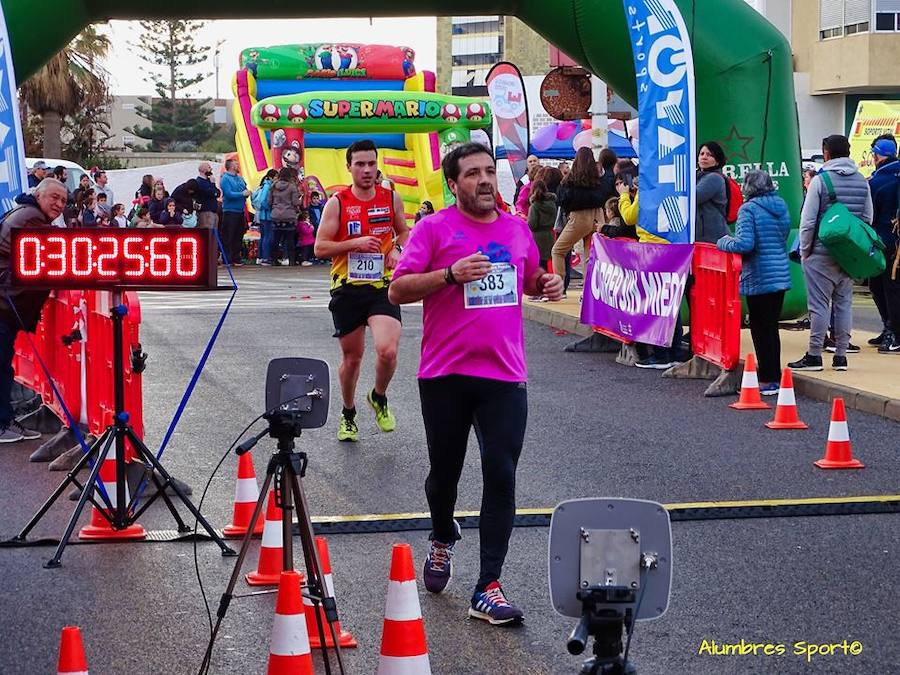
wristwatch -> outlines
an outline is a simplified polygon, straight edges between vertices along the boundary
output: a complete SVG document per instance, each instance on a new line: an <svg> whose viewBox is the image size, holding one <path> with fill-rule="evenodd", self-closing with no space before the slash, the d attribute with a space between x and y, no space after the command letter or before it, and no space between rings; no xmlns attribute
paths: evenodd
<svg viewBox="0 0 900 675"><path fill-rule="evenodd" d="M403 252L403 248L402 247L399 243L395 242L394 245L394 247L399 251L397 252L401 253Z"/></svg>

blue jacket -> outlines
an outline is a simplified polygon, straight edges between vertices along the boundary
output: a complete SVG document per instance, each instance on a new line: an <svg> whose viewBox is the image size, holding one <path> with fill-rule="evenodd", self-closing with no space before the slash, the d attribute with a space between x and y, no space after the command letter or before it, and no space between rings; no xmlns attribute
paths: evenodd
<svg viewBox="0 0 900 675"><path fill-rule="evenodd" d="M246 197L242 194L247 188L246 181L239 175L226 173L222 175L220 182L223 197L222 206L223 212L243 212L245 207Z"/></svg>
<svg viewBox="0 0 900 675"><path fill-rule="evenodd" d="M196 193L194 199L200 206L197 212L218 212L217 200L220 195L220 191L211 180L204 177L196 177Z"/></svg>
<svg viewBox="0 0 900 675"><path fill-rule="evenodd" d="M898 216L898 207L900 207L900 161L895 160L879 167L870 177L869 182L872 197L874 214L872 225L882 240L889 249L893 249L898 237L893 232L892 220Z"/></svg>
<svg viewBox="0 0 900 675"><path fill-rule="evenodd" d="M786 243L790 227L790 219L787 206L784 200L773 191L752 197L740 207L734 236L724 236L718 240L717 247L724 251L742 254L742 270L740 282L741 295L758 295L790 289L791 283Z"/></svg>

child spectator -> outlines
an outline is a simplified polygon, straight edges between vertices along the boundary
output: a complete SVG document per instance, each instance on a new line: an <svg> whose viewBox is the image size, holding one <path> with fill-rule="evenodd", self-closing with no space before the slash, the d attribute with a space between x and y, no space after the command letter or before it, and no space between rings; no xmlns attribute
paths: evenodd
<svg viewBox="0 0 900 675"><path fill-rule="evenodd" d="M136 209L134 217L131 223L131 227L140 228L145 228L154 226L149 214L149 208L145 206L141 206Z"/></svg>
<svg viewBox="0 0 900 675"><path fill-rule="evenodd" d="M604 206L607 223L600 228L601 234L610 238L627 238L637 241L638 237L635 225L626 225L621 216L619 208L619 197L609 198Z"/></svg>
<svg viewBox="0 0 900 675"><path fill-rule="evenodd" d="M124 228L128 227L128 222L125 216L125 208L123 204L117 203L112 207L110 224L115 227Z"/></svg>
<svg viewBox="0 0 900 675"><path fill-rule="evenodd" d="M96 198L92 189L88 189L82 196L77 219L79 227L98 227L98 220L96 214Z"/></svg>
<svg viewBox="0 0 900 675"><path fill-rule="evenodd" d="M108 202L108 198L107 194L103 192L96 193L96 216L104 218L108 221L111 216L111 206Z"/></svg>
<svg viewBox="0 0 900 675"><path fill-rule="evenodd" d="M297 224L297 231L298 255L301 266L309 266L313 265L313 252L315 241L315 232L313 227L309 220L309 211L301 209L299 213L299 218Z"/></svg>
<svg viewBox="0 0 900 675"><path fill-rule="evenodd" d="M159 216L158 223L165 226L181 226L183 223L183 215L177 212L175 201L171 198L167 198L165 202L165 207Z"/></svg>

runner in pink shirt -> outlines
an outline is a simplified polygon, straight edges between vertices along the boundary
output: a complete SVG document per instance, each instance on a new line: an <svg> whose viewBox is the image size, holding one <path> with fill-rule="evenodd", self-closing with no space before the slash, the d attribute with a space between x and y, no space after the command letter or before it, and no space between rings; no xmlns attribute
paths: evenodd
<svg viewBox="0 0 900 675"><path fill-rule="evenodd" d="M433 524L430 550L424 565L424 583L429 592L442 593L452 576L452 551L460 532L453 514L470 431L474 425L481 452L484 487L480 514L481 568L468 614L496 625L522 622L523 612L507 600L499 581L515 516L515 471L524 440L527 415L526 364L521 303L523 295L545 295L551 300L561 299L563 279L538 267L538 251L526 222L497 210L497 183L494 159L485 147L471 142L454 149L441 162L445 177L458 204L423 219L415 226L389 286L389 299L397 305L424 300L424 324L419 380L420 396L431 467L425 486Z"/></svg>

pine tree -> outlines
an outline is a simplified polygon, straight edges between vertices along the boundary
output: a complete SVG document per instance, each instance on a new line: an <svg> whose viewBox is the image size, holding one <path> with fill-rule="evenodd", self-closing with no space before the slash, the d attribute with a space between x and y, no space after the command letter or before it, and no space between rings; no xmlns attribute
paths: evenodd
<svg viewBox="0 0 900 675"><path fill-rule="evenodd" d="M208 57L207 51L197 46L194 36L204 25L202 21L166 20L161 21L140 21L142 34L138 43L131 45L140 50L139 57L154 68L146 71L148 76L145 80L154 85L158 98L151 105L138 107L136 113L151 123L149 127L134 127L126 131L136 136L150 140L152 150L163 151L170 150L175 144L192 143L198 145L207 140L213 133L212 125L208 122L210 98L192 99L178 95L210 76L209 72L188 76L185 71L205 62Z"/></svg>

